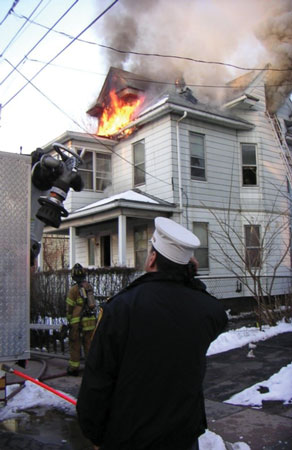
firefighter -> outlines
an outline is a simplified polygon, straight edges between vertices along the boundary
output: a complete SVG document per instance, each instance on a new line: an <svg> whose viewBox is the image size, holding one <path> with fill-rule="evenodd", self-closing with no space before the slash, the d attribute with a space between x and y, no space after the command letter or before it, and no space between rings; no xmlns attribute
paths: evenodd
<svg viewBox="0 0 292 450"><path fill-rule="evenodd" d="M85 358L87 357L93 333L96 325L95 304L92 285L85 280L85 270L78 262L72 267L71 276L75 283L69 290L66 300L66 313L69 326L69 344L70 358L67 370L68 375L78 376L79 374L81 348L83 344Z"/></svg>
<svg viewBox="0 0 292 450"><path fill-rule="evenodd" d="M94 450L193 450L198 449L198 438L207 428L204 404L203 383L206 366L206 353L210 343L226 328L227 316L221 303L205 291L205 287L194 278L198 262L192 257L193 250L200 245L199 239L191 232L170 219L158 216L155 220L155 231L151 239L152 245L145 263L145 274L133 281L129 286L109 300L103 307L88 356L78 397L77 408L79 424L84 434L94 445Z"/></svg>

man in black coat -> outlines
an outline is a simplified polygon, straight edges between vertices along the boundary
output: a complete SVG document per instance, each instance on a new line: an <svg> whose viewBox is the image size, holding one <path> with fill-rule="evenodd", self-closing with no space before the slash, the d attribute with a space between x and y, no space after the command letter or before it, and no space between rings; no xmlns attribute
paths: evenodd
<svg viewBox="0 0 292 450"><path fill-rule="evenodd" d="M196 261L192 258L193 250L201 244L195 235L170 219L159 217L155 219L155 231L152 238L152 246L145 264L146 273L110 300L103 308L90 349L78 398L77 409L80 426L85 436L92 441L95 450L189 450L198 448L197 440L207 427L202 386L205 372L207 350L210 344L226 328L227 316L220 302L208 294L201 283L193 277L194 273L190 273L188 261Z"/></svg>

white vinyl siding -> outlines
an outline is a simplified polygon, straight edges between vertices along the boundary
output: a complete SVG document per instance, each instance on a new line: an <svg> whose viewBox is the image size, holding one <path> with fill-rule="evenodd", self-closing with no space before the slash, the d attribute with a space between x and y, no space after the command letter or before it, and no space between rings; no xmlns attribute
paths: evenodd
<svg viewBox="0 0 292 450"><path fill-rule="evenodd" d="M94 266L95 264L95 239L96 238L92 237L88 239L88 265L90 266Z"/></svg>

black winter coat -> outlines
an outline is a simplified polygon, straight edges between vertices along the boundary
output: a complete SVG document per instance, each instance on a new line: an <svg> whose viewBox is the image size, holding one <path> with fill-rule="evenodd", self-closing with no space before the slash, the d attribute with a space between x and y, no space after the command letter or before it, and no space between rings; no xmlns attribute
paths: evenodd
<svg viewBox="0 0 292 450"><path fill-rule="evenodd" d="M203 291L195 289L178 280L174 281L162 273L156 272L143 275L125 290L115 296L104 308L102 318L96 330L88 357L77 403L77 411L80 425L84 435L96 445L101 445L104 450L185 450L205 431L206 423L202 385L205 372L206 359L205 355L210 344L225 328L227 321L227 316L220 302Z"/></svg>

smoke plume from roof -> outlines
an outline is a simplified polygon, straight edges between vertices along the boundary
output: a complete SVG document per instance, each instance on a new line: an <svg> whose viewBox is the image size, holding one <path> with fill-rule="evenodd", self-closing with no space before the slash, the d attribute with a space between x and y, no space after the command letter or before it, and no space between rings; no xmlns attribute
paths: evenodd
<svg viewBox="0 0 292 450"><path fill-rule="evenodd" d="M277 68L291 68L286 72L269 72L267 84L280 84L280 88L273 87L267 91L268 102L275 108L291 91L292 67L292 0L124 0L115 6L115 10L104 17L99 24L99 36L103 38L103 43L114 48L128 51L171 55L208 61L218 61L247 68L262 67L268 63ZM183 77L187 85L202 85L215 86L221 85L247 72L221 65L192 62L181 59L134 55L105 50L105 55L109 65L145 75L153 80L172 83L176 78ZM215 101L225 93L221 90L213 87L202 89L194 87L195 97L199 93Z"/></svg>

